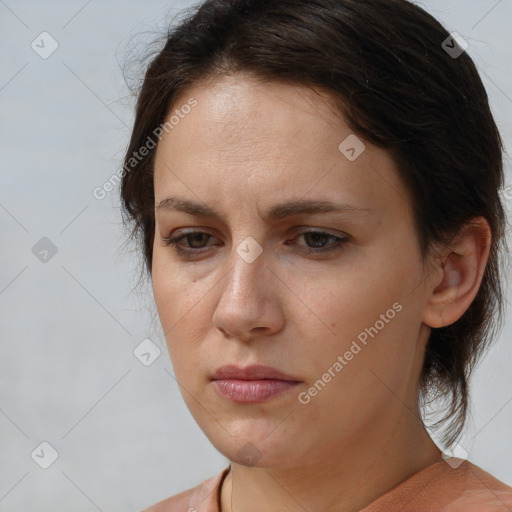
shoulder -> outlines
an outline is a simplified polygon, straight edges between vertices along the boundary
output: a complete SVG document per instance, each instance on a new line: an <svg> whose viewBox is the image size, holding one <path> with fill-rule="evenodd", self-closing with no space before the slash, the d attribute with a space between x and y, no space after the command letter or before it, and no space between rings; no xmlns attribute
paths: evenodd
<svg viewBox="0 0 512 512"><path fill-rule="evenodd" d="M184 491L178 494L165 499L146 509L140 512L218 512L218 497L221 484L230 469L230 466L218 474L194 487Z"/></svg>
<svg viewBox="0 0 512 512"><path fill-rule="evenodd" d="M512 512L512 488L472 463L458 459L447 459L419 472L365 508L363 512L496 512Z"/></svg>
<svg viewBox="0 0 512 512"><path fill-rule="evenodd" d="M481 468L467 461L461 467L459 474L452 469L453 481L457 490L456 494L443 510L443 512L509 512L512 508L512 487L499 480Z"/></svg>

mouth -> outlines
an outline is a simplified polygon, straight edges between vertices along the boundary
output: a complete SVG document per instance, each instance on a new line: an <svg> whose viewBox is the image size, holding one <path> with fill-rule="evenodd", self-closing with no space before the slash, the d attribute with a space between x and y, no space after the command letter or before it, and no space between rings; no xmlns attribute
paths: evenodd
<svg viewBox="0 0 512 512"><path fill-rule="evenodd" d="M286 374L277 369L268 366L256 365L243 368L232 365L220 367L212 377L212 382L220 395L236 403L243 404L253 404L266 402L289 391L301 382L298 378Z"/></svg>

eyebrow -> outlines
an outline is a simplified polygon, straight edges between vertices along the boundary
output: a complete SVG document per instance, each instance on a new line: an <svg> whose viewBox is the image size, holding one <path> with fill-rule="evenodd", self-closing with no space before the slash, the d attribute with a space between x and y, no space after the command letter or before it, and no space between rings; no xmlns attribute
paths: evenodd
<svg viewBox="0 0 512 512"><path fill-rule="evenodd" d="M283 219L292 216L310 214L308 215L327 213L345 213L350 212L369 213L373 210L352 205L336 203L324 200L312 200L303 199L299 200L294 200L272 206L267 212L264 218L269 221L274 221ZM187 213L191 215L207 218L213 218L219 221L222 221L221 215L208 205L181 198L171 197L162 200L155 209L157 211L179 211Z"/></svg>

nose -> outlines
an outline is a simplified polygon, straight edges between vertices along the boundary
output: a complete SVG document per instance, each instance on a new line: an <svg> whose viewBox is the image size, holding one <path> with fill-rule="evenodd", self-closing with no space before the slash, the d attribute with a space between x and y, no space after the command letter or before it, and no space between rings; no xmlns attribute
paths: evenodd
<svg viewBox="0 0 512 512"><path fill-rule="evenodd" d="M267 336L277 333L284 325L284 316L279 297L279 290L282 289L282 285L276 275L265 263L265 251L254 261L249 263L237 254L234 255L234 262L219 286L221 290L221 295L212 319L213 325L228 337L234 337L248 342L259 336Z"/></svg>

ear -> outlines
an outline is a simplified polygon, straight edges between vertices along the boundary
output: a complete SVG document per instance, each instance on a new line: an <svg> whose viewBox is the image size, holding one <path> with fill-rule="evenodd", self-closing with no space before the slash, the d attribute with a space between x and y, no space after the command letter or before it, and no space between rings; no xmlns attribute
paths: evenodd
<svg viewBox="0 0 512 512"><path fill-rule="evenodd" d="M447 326L457 321L469 307L478 292L489 256L492 234L488 222L482 217L478 217L469 222L459 231L450 244L441 251L437 256L432 275L438 276L430 288L424 313L423 322L429 326L435 328Z"/></svg>

